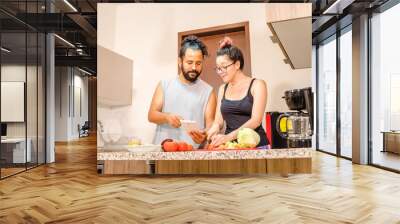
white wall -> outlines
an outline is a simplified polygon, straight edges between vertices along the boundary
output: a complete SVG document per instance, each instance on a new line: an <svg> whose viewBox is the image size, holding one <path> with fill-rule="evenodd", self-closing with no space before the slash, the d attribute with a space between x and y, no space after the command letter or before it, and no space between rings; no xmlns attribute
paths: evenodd
<svg viewBox="0 0 400 224"><path fill-rule="evenodd" d="M55 141L68 141L68 122L67 124L68 116L68 98L69 100L68 91L69 80L68 71L68 67L56 67L55 70Z"/></svg>
<svg viewBox="0 0 400 224"><path fill-rule="evenodd" d="M76 106L80 102L76 102L75 107L75 113L72 120L72 127L71 133L73 137L74 138L80 137L79 136L79 135L77 127L78 124L83 125L85 121L88 121L88 76L84 76L80 75L83 74L75 69L74 81L73 85L75 86L76 91L76 87L80 88L81 93L81 113L79 113L78 109ZM74 99L77 100L76 96ZM76 94L76 92L73 93Z"/></svg>
<svg viewBox="0 0 400 224"><path fill-rule="evenodd" d="M82 76L83 74L79 71L70 67L56 67L55 72L56 76L55 81L55 141L67 141L79 138L78 137L78 131L77 126L78 124L83 125L84 122L88 120L88 84L86 76ZM81 93L82 117L77 109L74 114L74 101L75 87L79 87L81 89Z"/></svg>
<svg viewBox="0 0 400 224"><path fill-rule="evenodd" d="M33 66L29 65L27 66L19 64L3 64L1 67L1 81L11 81L25 82L26 86L26 106L21 109L25 110L27 118L25 122L7 122L7 137L18 137L18 138L27 136L31 143L30 147L32 152L32 161L36 161L37 152L39 155L39 163L44 163L44 144L45 146L44 137L44 127L45 123L44 118L44 94L43 79L44 75L41 67ZM1 110L6 110L10 108L1 108ZM7 97L6 95L1 97Z"/></svg>
<svg viewBox="0 0 400 224"><path fill-rule="evenodd" d="M26 71L28 75L35 74L36 76L36 67L14 64L9 64L7 65L2 65L1 68L1 81L12 81L25 82L26 84ZM25 137L25 135L26 129L25 131L26 122L8 122L7 125L7 136L10 137ZM28 92L28 96L37 96L35 95L37 94L33 95L35 93L29 94ZM33 122L32 121L33 119L29 116L29 122ZM29 127L32 127L31 123L30 123ZM3 111L7 108L2 108ZM31 133L28 133L28 137L29 135Z"/></svg>
<svg viewBox="0 0 400 224"><path fill-rule="evenodd" d="M133 79L133 101L132 106L117 108L98 108L98 120L107 120L119 118L122 132L140 137L146 142L151 142L154 132L155 126L147 121L147 112L155 87L160 80L174 78L178 73L177 68L178 32L240 22L249 21L250 30L251 64L253 76L260 79L264 79L267 83L269 92L267 111L286 111L287 107L282 97L285 90L311 86L311 69L292 70L289 65L283 62L284 57L278 45L273 43L268 36L272 35L265 22L265 4L131 4L106 4L98 4L98 45L118 53L133 60L134 64ZM97 75L101 76L100 70Z"/></svg>

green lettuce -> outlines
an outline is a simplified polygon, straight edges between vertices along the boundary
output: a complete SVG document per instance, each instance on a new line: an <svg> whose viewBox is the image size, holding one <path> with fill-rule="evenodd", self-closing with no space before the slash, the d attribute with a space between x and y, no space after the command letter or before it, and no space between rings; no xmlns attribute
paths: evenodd
<svg viewBox="0 0 400 224"><path fill-rule="evenodd" d="M258 145L260 141L260 137L259 134L252 129L248 128L244 128L240 130L239 131L237 137L237 141L239 145L245 148L254 148Z"/></svg>

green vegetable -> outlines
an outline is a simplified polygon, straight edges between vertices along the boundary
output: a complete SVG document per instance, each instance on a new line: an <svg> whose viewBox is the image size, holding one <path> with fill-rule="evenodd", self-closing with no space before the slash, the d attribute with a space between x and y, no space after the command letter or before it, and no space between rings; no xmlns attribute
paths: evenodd
<svg viewBox="0 0 400 224"><path fill-rule="evenodd" d="M244 128L240 130L239 131L237 137L238 144L243 147L246 148L254 148L258 145L260 141L260 137L259 134L252 129L248 128Z"/></svg>
<svg viewBox="0 0 400 224"><path fill-rule="evenodd" d="M235 149L239 147L237 147L238 143L229 141L230 142L225 143L226 148L229 149Z"/></svg>

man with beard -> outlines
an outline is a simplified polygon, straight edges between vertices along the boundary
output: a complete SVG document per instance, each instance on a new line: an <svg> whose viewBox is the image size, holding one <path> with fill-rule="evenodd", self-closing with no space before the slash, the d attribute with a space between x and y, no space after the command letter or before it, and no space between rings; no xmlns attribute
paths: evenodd
<svg viewBox="0 0 400 224"><path fill-rule="evenodd" d="M155 91L148 114L148 120L157 124L156 132L153 143L160 144L163 140L168 138L176 140L184 141L196 147L206 140L206 131L211 125L214 119L216 104L216 96L211 86L199 78L202 71L204 57L208 55L206 46L195 36L188 36L183 41L180 48L178 61L179 69L179 73L178 77L171 80L164 80L159 83ZM202 130L194 131L187 133L184 129L180 128L182 119L196 121L198 125Z"/></svg>

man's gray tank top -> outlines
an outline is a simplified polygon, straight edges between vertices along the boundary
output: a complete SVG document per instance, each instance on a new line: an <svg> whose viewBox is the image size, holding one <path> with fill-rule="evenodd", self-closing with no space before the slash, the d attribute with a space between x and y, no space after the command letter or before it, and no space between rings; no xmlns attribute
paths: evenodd
<svg viewBox="0 0 400 224"><path fill-rule="evenodd" d="M163 93L163 105L162 112L169 113L181 116L184 120L195 120L201 129L205 129L205 121L204 116L208 100L213 89L209 84L200 79L191 84L184 84L178 78L170 80L164 80L160 82ZM155 136L153 142L155 144L160 144L163 140L168 138L187 142L197 148L198 146L186 132L183 128L174 128L165 123L161 125L157 125Z"/></svg>

